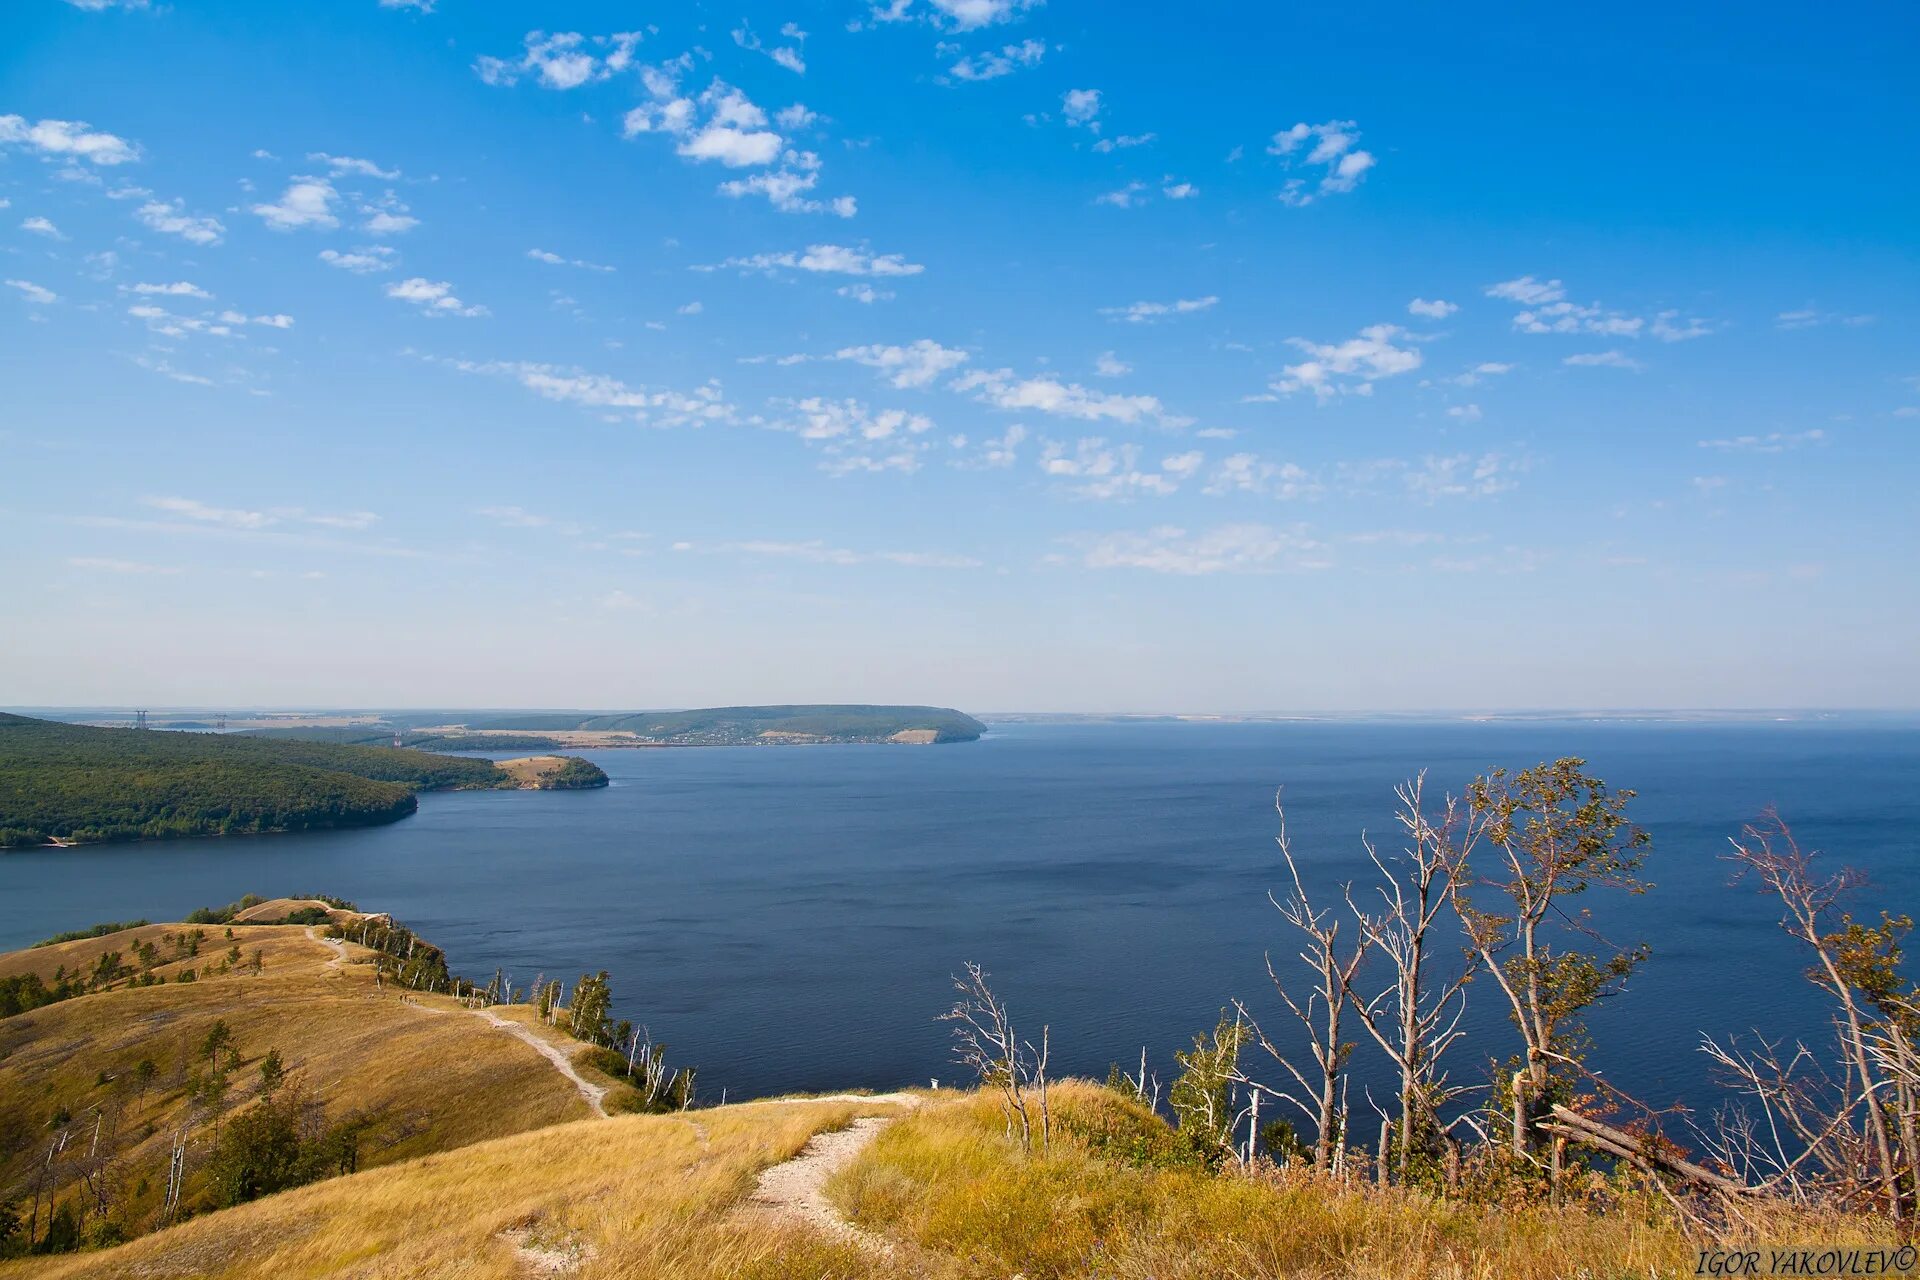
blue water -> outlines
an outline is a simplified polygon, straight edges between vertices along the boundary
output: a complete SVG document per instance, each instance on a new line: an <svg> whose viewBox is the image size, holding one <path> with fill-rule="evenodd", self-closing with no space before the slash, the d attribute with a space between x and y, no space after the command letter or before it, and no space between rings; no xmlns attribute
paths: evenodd
<svg viewBox="0 0 1920 1280"><path fill-rule="evenodd" d="M1700 1033L1818 1034L1821 1015L1800 975L1804 963L1755 892L1730 885L1725 840L1772 803L1829 859L1871 872L1873 909L1920 906L1920 727L1801 724L1655 725L1574 722L1006 725L976 744L936 747L719 748L591 752L615 783L603 792L429 794L409 820L365 831L37 851L0 856L0 949L105 918L168 917L245 894L335 893L393 914L447 947L455 968L472 977L503 966L516 982L609 969L619 1015L647 1024L677 1060L699 1065L704 1095L895 1085L954 1075L938 1014L949 1002L948 975L966 959L980 960L1030 1031L1051 1023L1056 1064L1094 1075L1147 1049L1165 1078L1172 1055L1237 995L1285 1029L1262 966L1267 948L1284 969L1296 949L1264 894L1279 885L1272 795L1284 783L1293 845L1320 892L1367 873L1360 830L1392 839L1392 785L1423 766L1434 785L1458 785L1485 768L1580 753L1613 785L1640 790L1634 813L1654 837L1646 896L1597 908L1611 937L1651 942L1655 958L1594 1019L1597 1067L1653 1101L1710 1100ZM1475 1077L1514 1048L1489 983L1472 989L1474 1038L1456 1057L1456 1078ZM1363 1044L1362 1080L1385 1080Z"/></svg>

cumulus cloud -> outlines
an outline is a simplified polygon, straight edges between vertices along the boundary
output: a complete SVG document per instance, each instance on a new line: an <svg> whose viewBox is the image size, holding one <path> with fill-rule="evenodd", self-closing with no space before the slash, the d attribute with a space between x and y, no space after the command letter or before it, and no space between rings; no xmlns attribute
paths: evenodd
<svg viewBox="0 0 1920 1280"><path fill-rule="evenodd" d="M1594 334L1619 337L1639 337L1647 326L1645 320L1594 303L1582 304L1569 300L1565 285L1558 279L1541 280L1529 275L1487 286L1485 292L1489 297L1514 302L1522 306L1512 320L1514 329L1531 334ZM1674 324L1678 312L1663 313L1662 337L1671 341L1700 336L1711 331L1703 321L1692 321L1685 325Z"/></svg>
<svg viewBox="0 0 1920 1280"><path fill-rule="evenodd" d="M1429 502L1444 498L1476 498L1496 495L1514 488L1518 482L1513 478L1520 465L1498 453L1490 452L1478 456L1463 454L1447 456L1428 456L1418 465L1403 468L1406 489Z"/></svg>
<svg viewBox="0 0 1920 1280"><path fill-rule="evenodd" d="M1726 438L1700 440L1697 444L1699 448L1729 452L1781 453L1805 445L1823 443L1827 438L1825 431L1816 428L1802 432L1774 432L1761 435L1744 435Z"/></svg>
<svg viewBox="0 0 1920 1280"><path fill-rule="evenodd" d="M110 133L94 130L85 122L45 119L32 123L18 115L0 115L0 144L19 146L50 158L77 160L100 166L112 166L138 160L140 152L137 145Z"/></svg>
<svg viewBox="0 0 1920 1280"><path fill-rule="evenodd" d="M1422 298L1416 298L1408 303L1408 310L1411 314L1425 318L1436 319L1444 319L1460 310L1458 305L1444 300L1429 300Z"/></svg>
<svg viewBox="0 0 1920 1280"><path fill-rule="evenodd" d="M426 314L440 316L479 317L489 315L488 308L478 305L468 305L452 293L450 282L432 282L423 277L414 277L385 287L387 296L415 304Z"/></svg>
<svg viewBox="0 0 1920 1280"><path fill-rule="evenodd" d="M946 347L932 340L923 338L906 345L870 345L844 348L835 352L834 359L857 363L880 370L895 388L925 388L948 371L967 361L969 357L966 351Z"/></svg>
<svg viewBox="0 0 1920 1280"><path fill-rule="evenodd" d="M1295 337L1287 341L1310 358L1283 368L1282 376L1271 384L1273 390L1285 395L1309 390L1321 403L1343 394L1370 395L1375 381L1413 371L1423 363L1418 348L1395 344L1407 331L1393 324L1377 324L1363 328L1357 336L1339 343L1322 344Z"/></svg>
<svg viewBox="0 0 1920 1280"><path fill-rule="evenodd" d="M1119 135L1103 138L1093 144L1092 150L1098 153L1104 154L1149 144L1157 140L1157 134L1150 132L1137 135Z"/></svg>
<svg viewBox="0 0 1920 1280"><path fill-rule="evenodd" d="M732 39L739 47L764 54L777 64L797 74L804 74L806 69L803 52L803 48L807 33L795 23L787 22L781 29L781 35L793 43L782 46L766 46L749 26L731 31Z"/></svg>
<svg viewBox="0 0 1920 1280"><path fill-rule="evenodd" d="M1089 421L1108 420L1131 424L1144 421L1166 426L1191 426L1192 419L1171 414L1157 397L1146 395L1125 395L1102 392L1046 375L1021 379L1005 369L979 370L961 376L948 385L957 392L972 393L980 401L1010 412L1033 411L1066 418Z"/></svg>
<svg viewBox="0 0 1920 1280"><path fill-rule="evenodd" d="M1100 129L1098 118L1103 109L1102 94L1098 89L1071 89L1061 94L1062 114L1069 126L1087 127L1096 132Z"/></svg>
<svg viewBox="0 0 1920 1280"><path fill-rule="evenodd" d="M876 289L868 284L850 284L835 289L838 295L863 304L872 304L879 301L892 300L896 295L892 291Z"/></svg>
<svg viewBox="0 0 1920 1280"><path fill-rule="evenodd" d="M542 398L600 412L612 418L625 418L646 425L663 427L735 420L737 409L726 401L718 383L711 381L690 392L634 385L609 376L587 372L578 368L533 362L494 362L446 361L447 366L466 374L510 378Z"/></svg>
<svg viewBox="0 0 1920 1280"><path fill-rule="evenodd" d="M921 20L929 21L948 30L966 31L1011 21L1028 10L1043 4L1045 0L927 0L923 6L914 0L874 0L865 21L849 23L849 30L859 30L864 26Z"/></svg>
<svg viewBox="0 0 1920 1280"><path fill-rule="evenodd" d="M650 99L625 113L622 132L629 140L650 133L674 138L676 154L696 162L716 162L727 168L766 168L765 172L723 182L717 190L730 197L762 196L779 211L794 213L826 212L843 217L852 217L858 209L853 196L816 199L822 163L816 152L793 146L777 128L797 131L817 119L802 103L779 110L771 124L767 112L740 90L717 78L696 96L682 92L680 80L692 65L684 56L672 62L641 68L641 81Z"/></svg>
<svg viewBox="0 0 1920 1280"><path fill-rule="evenodd" d="M1564 358L1563 364L1576 367L1609 367L1636 371L1644 368L1641 363L1616 348L1599 352L1574 354Z"/></svg>
<svg viewBox="0 0 1920 1280"><path fill-rule="evenodd" d="M182 201L175 200L171 202L148 201L135 210L135 218L155 231L177 236L191 243L206 246L220 244L224 235L225 227L216 217L187 215Z"/></svg>
<svg viewBox="0 0 1920 1280"><path fill-rule="evenodd" d="M47 305L58 301L58 295L38 284L20 279L8 279L3 283L17 291L26 302L37 305Z"/></svg>
<svg viewBox="0 0 1920 1280"><path fill-rule="evenodd" d="M23 230L55 240L63 240L67 238L52 221L42 216L30 216L22 221L20 225Z"/></svg>
<svg viewBox="0 0 1920 1280"><path fill-rule="evenodd" d="M1113 351L1105 351L1096 356L1094 366L1096 375L1103 377L1121 377L1132 371L1132 366L1118 358Z"/></svg>
<svg viewBox="0 0 1920 1280"><path fill-rule="evenodd" d="M402 176L399 170L386 170L368 159L344 156L335 156L321 151L307 154L307 160L326 166L331 177L351 175L376 178L387 181L396 181Z"/></svg>
<svg viewBox="0 0 1920 1280"><path fill-rule="evenodd" d="M1162 458L1157 466L1142 467L1143 448L1134 443L1113 444L1101 437L1086 437L1072 443L1050 440L1043 441L1037 464L1044 475L1062 481L1067 492L1082 498L1105 500L1171 495L1204 464L1204 456L1196 450Z"/></svg>
<svg viewBox="0 0 1920 1280"><path fill-rule="evenodd" d="M588 37L578 32L529 31L523 40L523 50L517 58L507 59L483 55L475 61L474 70L487 85L511 86L524 76L533 76L544 88L568 90L605 80L633 66L633 51L643 37L637 32L617 32L606 35Z"/></svg>
<svg viewBox="0 0 1920 1280"><path fill-rule="evenodd" d="M138 283L125 287L127 292L142 295L188 297L205 300L212 298L213 294L191 282L179 281L170 283Z"/></svg>
<svg viewBox="0 0 1920 1280"><path fill-rule="evenodd" d="M1308 179L1297 177L1287 180L1278 196L1282 202L1294 206L1310 205L1317 196L1352 192L1377 162L1371 152L1357 148L1359 134L1354 121L1330 121L1315 125L1300 122L1273 135L1265 150L1290 168L1296 164L1319 167L1322 171L1317 187L1310 190Z"/></svg>
<svg viewBox="0 0 1920 1280"><path fill-rule="evenodd" d="M1256 523L1241 523L1192 534L1178 526L1164 525L1143 531L1075 535L1063 540L1075 549L1074 561L1089 569L1133 569L1187 576L1321 569L1329 564L1326 546L1311 536L1307 526L1298 524L1282 528ZM1070 563L1069 557L1051 557L1053 563Z"/></svg>
<svg viewBox="0 0 1920 1280"><path fill-rule="evenodd" d="M1119 208L1132 208L1144 202L1147 188L1144 182L1135 180L1122 187L1095 197L1094 203Z"/></svg>
<svg viewBox="0 0 1920 1280"><path fill-rule="evenodd" d="M1168 302L1138 301L1123 307L1102 308L1099 314L1131 323L1147 323L1173 316L1189 314L1210 309L1220 301L1217 296L1210 295L1201 298L1183 299Z"/></svg>
<svg viewBox="0 0 1920 1280"><path fill-rule="evenodd" d="M303 228L324 230L338 227L339 221L333 206L340 196L330 181L316 176L295 177L277 202L252 205L251 212L262 218L269 227L277 231L288 231Z"/></svg>
<svg viewBox="0 0 1920 1280"><path fill-rule="evenodd" d="M1250 494L1282 500L1299 500L1319 497L1324 491L1324 486L1311 472L1292 462L1277 463L1264 460L1254 453L1244 452L1230 455L1222 460L1209 475L1203 493L1215 496Z"/></svg>
<svg viewBox="0 0 1920 1280"><path fill-rule="evenodd" d="M1047 46L1043 40L1029 39L1016 44L1009 44L997 51L985 50L964 56L950 66L948 73L954 80L965 82L980 82L1007 76L1019 70L1039 65L1045 56Z"/></svg>
<svg viewBox="0 0 1920 1280"><path fill-rule="evenodd" d="M724 268L767 272L796 271L814 274L839 274L876 277L900 277L916 275L924 271L923 265L906 261L900 254L873 254L865 249L829 244L815 244L800 252L787 251L729 258L709 270Z"/></svg>
<svg viewBox="0 0 1920 1280"><path fill-rule="evenodd" d="M347 253L328 248L321 251L318 257L330 266L358 274L370 274L390 270L397 264L398 253L387 245L361 246Z"/></svg>

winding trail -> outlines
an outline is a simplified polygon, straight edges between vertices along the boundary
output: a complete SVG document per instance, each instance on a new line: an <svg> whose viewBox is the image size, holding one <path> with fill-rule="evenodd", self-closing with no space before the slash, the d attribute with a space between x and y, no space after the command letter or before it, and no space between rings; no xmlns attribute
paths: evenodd
<svg viewBox="0 0 1920 1280"><path fill-rule="evenodd" d="M755 1189L741 1210L743 1216L778 1223L804 1226L852 1244L876 1256L894 1256L896 1243L847 1220L824 1194L827 1181L852 1163L878 1134L894 1123L898 1116L870 1116L857 1119L845 1128L816 1134L796 1157L764 1170ZM872 1095L829 1095L821 1097L765 1100L771 1104L846 1102L894 1104L910 1111L920 1106L922 1099L912 1094L892 1093Z"/></svg>
<svg viewBox="0 0 1920 1280"><path fill-rule="evenodd" d="M481 1018L496 1028L505 1031L526 1043L549 1060L554 1067L574 1084L580 1095L599 1118L610 1118L604 1104L607 1088L593 1083L581 1076L561 1050L515 1022L502 1018L488 1010L469 1010L473 1016Z"/></svg>
<svg viewBox="0 0 1920 1280"><path fill-rule="evenodd" d="M322 937L314 926L310 926L305 930L309 938L332 949L334 954L326 963L327 968L336 972L340 971L347 957L345 943L341 940Z"/></svg>

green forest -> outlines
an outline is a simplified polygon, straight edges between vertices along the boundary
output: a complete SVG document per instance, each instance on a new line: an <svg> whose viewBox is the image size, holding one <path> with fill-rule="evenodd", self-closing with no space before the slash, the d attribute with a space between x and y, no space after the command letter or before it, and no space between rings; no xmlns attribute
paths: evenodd
<svg viewBox="0 0 1920 1280"><path fill-rule="evenodd" d="M420 790L511 787L515 782L490 761L399 749L214 734L88 727L0 713L0 848L74 842L323 829L387 823L414 813ZM573 786L595 785L584 776L569 781Z"/></svg>

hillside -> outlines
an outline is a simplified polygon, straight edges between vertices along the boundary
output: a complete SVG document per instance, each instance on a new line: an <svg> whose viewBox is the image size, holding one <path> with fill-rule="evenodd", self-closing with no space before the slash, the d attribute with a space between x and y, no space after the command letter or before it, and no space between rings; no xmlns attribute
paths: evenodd
<svg viewBox="0 0 1920 1280"><path fill-rule="evenodd" d="M784 1098L629 1115L635 1091L595 1069L596 1054L528 1007L430 993L447 981L437 950L385 919L317 901L280 899L203 914L232 924L149 924L0 955L0 986L81 980L63 999L0 1020L0 1259L35 1239L39 1254L0 1263L0 1280L142 1276L261 1280L418 1276L814 1280L1002 1280L1390 1277L1396 1280L1691 1275L1699 1244L1894 1245L1899 1230L1885 1218L1755 1199L1706 1230L1648 1188L1616 1175L1570 1180L1556 1198L1512 1183L1440 1197L1433 1189L1377 1185L1365 1155L1343 1172L1317 1172L1297 1158L1224 1159L1191 1129L1192 1079L1175 1083L1176 1128L1120 1081L1053 1080L1048 1128L1025 1148L996 1088ZM166 1211L170 1166L181 1170L177 1212ZM265 1158L284 1148L300 1154L293 1164Z"/></svg>
<svg viewBox="0 0 1920 1280"><path fill-rule="evenodd" d="M0 714L0 848L71 842L351 827L396 821L417 809L416 791L521 786L521 781L487 761L386 747L348 746L298 739L263 739L232 735L95 728ZM564 786L605 786L605 775L582 760Z"/></svg>
<svg viewBox="0 0 1920 1280"><path fill-rule="evenodd" d="M213 1149L222 1123L258 1105L266 1086L261 1068L271 1052L286 1073L280 1097L299 1095L304 1122L325 1133L334 1162L372 1168L594 1113L580 1091L532 1046L447 998L376 985L371 949L323 937L323 925L249 923L295 917L350 924L366 917L317 902L274 900L239 911L233 924L157 924L0 955L0 1207L38 1199L42 1236L52 1215L46 1195L65 1205L92 1204L91 1230L134 1237L159 1225L174 1141L185 1134L182 1212L203 1212L219 1201ZM38 985L67 998L4 1016ZM64 1143L58 1157L48 1169L47 1151Z"/></svg>

